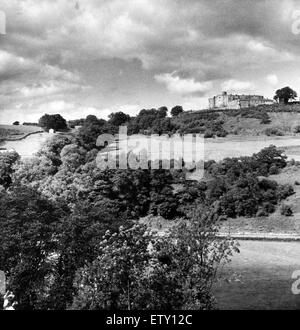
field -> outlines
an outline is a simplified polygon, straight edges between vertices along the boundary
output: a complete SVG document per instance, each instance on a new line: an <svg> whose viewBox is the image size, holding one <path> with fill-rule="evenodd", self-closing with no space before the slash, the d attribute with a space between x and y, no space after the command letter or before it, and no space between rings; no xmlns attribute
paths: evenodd
<svg viewBox="0 0 300 330"><path fill-rule="evenodd" d="M26 135L31 134L37 132L41 132L43 131L40 127L36 126L25 126L19 125L21 126L7 125L0 125L0 141L7 140L16 140L24 138Z"/></svg>
<svg viewBox="0 0 300 330"><path fill-rule="evenodd" d="M292 275L294 271L300 269L300 262L299 258L300 250L300 243L278 242L246 241L240 241L240 252L242 253L234 255L232 262L221 270L220 277L214 288L215 296L217 300L219 309L249 309L253 310L266 309L289 309L298 310L300 307L300 295L294 295L291 290L293 282Z"/></svg>
<svg viewBox="0 0 300 330"><path fill-rule="evenodd" d="M25 138L20 140L13 140L2 142L4 143L0 146L7 149L14 149L21 157L22 158L30 158L39 151L44 142L45 142L54 135L52 135L46 132L42 132L40 133L32 134Z"/></svg>

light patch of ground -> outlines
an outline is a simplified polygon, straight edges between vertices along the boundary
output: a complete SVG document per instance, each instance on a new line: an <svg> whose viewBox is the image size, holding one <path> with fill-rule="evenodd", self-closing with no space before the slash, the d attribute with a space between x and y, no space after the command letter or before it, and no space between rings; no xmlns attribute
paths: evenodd
<svg viewBox="0 0 300 330"><path fill-rule="evenodd" d="M7 141L2 144L1 147L8 149L14 149L21 157L22 158L30 158L36 154L40 149L44 142L45 143L50 137L51 139L54 135L50 134L46 132L42 132L44 133L39 133L30 135L27 137L21 140Z"/></svg>

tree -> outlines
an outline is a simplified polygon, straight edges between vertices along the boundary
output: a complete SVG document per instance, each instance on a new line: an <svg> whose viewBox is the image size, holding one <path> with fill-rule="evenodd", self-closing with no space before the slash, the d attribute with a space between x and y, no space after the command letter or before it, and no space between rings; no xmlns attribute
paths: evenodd
<svg viewBox="0 0 300 330"><path fill-rule="evenodd" d="M63 148L68 145L72 144L74 141L72 137L70 136L61 135L57 135L52 138L47 140L42 146L38 153L38 156L43 156L52 161L53 165L57 167L61 165L61 159L60 154Z"/></svg>
<svg viewBox="0 0 300 330"><path fill-rule="evenodd" d="M42 308L43 301L46 295L48 286L47 285L51 272L53 259L50 257L55 250L56 243L54 239L56 226L55 225L63 212L34 190L23 186L18 186L11 190L0 194L0 240L1 244L0 255L0 269L4 271L8 280L8 289L12 291L15 295L18 303L18 308L29 310Z"/></svg>
<svg viewBox="0 0 300 330"><path fill-rule="evenodd" d="M178 116L179 114L183 112L183 110L182 106L177 106L173 107L171 111L171 115L174 117Z"/></svg>
<svg viewBox="0 0 300 330"><path fill-rule="evenodd" d="M16 126L20 125L20 122L19 121L16 121L12 124Z"/></svg>
<svg viewBox="0 0 300 330"><path fill-rule="evenodd" d="M289 100L295 100L297 96L297 93L289 87L285 87L276 91L276 96L275 94L274 99L280 103L288 104Z"/></svg>
<svg viewBox="0 0 300 330"><path fill-rule="evenodd" d="M119 126L123 125L128 122L130 121L130 116L122 112L119 112L115 113L111 113L109 116L109 122L111 125L119 127Z"/></svg>
<svg viewBox="0 0 300 330"><path fill-rule="evenodd" d="M59 223L57 227L59 234L58 250L57 252L58 258L55 269L55 273L52 282L53 284L49 291L48 308L61 310L66 308L72 303L73 297L76 292L76 287L73 286L74 279L77 271L88 263L93 261L97 257L99 245L105 232L110 229L113 234L125 220L119 218L116 214L115 209L111 203L105 204L106 203L95 204L92 206L88 203L78 203L72 214L68 216Z"/></svg>
<svg viewBox="0 0 300 330"><path fill-rule="evenodd" d="M13 167L13 166L19 159L19 155L15 151L13 152L9 152L0 154L0 187L1 185L5 188L8 188L12 181Z"/></svg>
<svg viewBox="0 0 300 330"><path fill-rule="evenodd" d="M125 309L129 310L146 309L164 310L169 309L210 309L214 308L212 292L212 288L218 268L222 262L228 261L233 251L238 251L232 241L216 238L217 228L216 223L217 217L211 212L198 209L191 216L191 221L181 223L172 230L170 235L159 238L150 233L146 227L137 224L127 229L121 226L115 234L107 232L100 243L98 256L94 261L77 272L77 276L74 284L77 290L73 305L74 309Z"/></svg>
<svg viewBox="0 0 300 330"><path fill-rule="evenodd" d="M159 112L161 118L165 118L166 117L168 112L168 108L165 106L161 106L163 107L158 108L158 112Z"/></svg>
<svg viewBox="0 0 300 330"><path fill-rule="evenodd" d="M52 129L57 130L62 130L67 129L67 123L65 119L60 115L59 114L51 115L46 114L40 118L39 121L39 126L45 129L46 130Z"/></svg>
<svg viewBox="0 0 300 330"><path fill-rule="evenodd" d="M100 120L94 115L88 115L83 123L84 125L84 122L89 123L96 123Z"/></svg>
<svg viewBox="0 0 300 330"><path fill-rule="evenodd" d="M128 134L136 134L140 133L149 134L153 133L155 134L170 133L173 129L173 125L171 125L170 118L166 118L168 110L166 107L162 107L158 109L151 109L147 110L145 109L141 110L139 114L135 118L131 120L128 126Z"/></svg>
<svg viewBox="0 0 300 330"><path fill-rule="evenodd" d="M91 149L96 148L96 143L98 136L106 132L106 127L107 123L104 119L99 119L95 116L91 115L88 115L83 125L80 129L78 133L78 137L79 143L80 145L84 146L84 148L88 150L93 150Z"/></svg>

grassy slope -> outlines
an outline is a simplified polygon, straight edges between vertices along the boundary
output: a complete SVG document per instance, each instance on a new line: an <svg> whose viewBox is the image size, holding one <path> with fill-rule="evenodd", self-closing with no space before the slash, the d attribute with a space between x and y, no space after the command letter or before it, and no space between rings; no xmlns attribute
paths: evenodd
<svg viewBox="0 0 300 330"><path fill-rule="evenodd" d="M193 127L205 130L211 128L210 125L213 121L224 121L223 128L231 134L243 136L250 136L265 135L265 130L269 128L276 128L281 131L284 135L293 135L295 126L300 125L300 104L291 104L289 105L269 105L248 109L244 109L243 111L237 110L227 110L221 111L211 110L193 111L185 112L177 117L173 118L172 121L180 127L188 127L191 125ZM262 119L258 115L263 113L267 113L271 121L269 124L261 124ZM254 116L253 112L258 114Z"/></svg>
<svg viewBox="0 0 300 330"><path fill-rule="evenodd" d="M291 233L293 234L300 233L300 185L295 185L295 181L300 181L300 166L289 166L279 174L270 176L269 179L277 181L280 184L288 184L292 185L296 193L282 202L291 206L294 213L294 215L290 217L282 216L280 213L280 208L281 204L278 205L275 212L267 217L255 218L245 218L241 217L228 220L223 226L223 230L238 233L248 232L251 233L261 232L266 233Z"/></svg>
<svg viewBox="0 0 300 330"><path fill-rule="evenodd" d="M294 134L293 130L296 125L300 125L300 113L275 112L273 113L268 113L271 120L271 124L261 124L261 120L253 118L247 118L239 116L235 117L228 116L227 114L221 114L220 117L225 122L223 126L225 130L231 133L235 132L239 135L250 135L254 136L259 135L264 135L265 130L269 128L277 128L285 134L283 135L292 135Z"/></svg>
<svg viewBox="0 0 300 330"><path fill-rule="evenodd" d="M40 127L36 126L25 126L19 125L21 126L7 125L0 125L0 140L11 139L19 139L31 133L43 131L42 130Z"/></svg>

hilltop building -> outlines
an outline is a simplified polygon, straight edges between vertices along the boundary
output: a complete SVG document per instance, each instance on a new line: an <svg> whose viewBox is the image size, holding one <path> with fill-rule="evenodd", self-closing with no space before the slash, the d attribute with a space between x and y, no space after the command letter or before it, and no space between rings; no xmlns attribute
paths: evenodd
<svg viewBox="0 0 300 330"><path fill-rule="evenodd" d="M265 104L273 104L274 102L275 101L269 99L265 99L264 96L256 95L247 95L227 94L227 92L223 92L221 95L213 96L215 97L209 99L209 109L237 109L253 107Z"/></svg>

